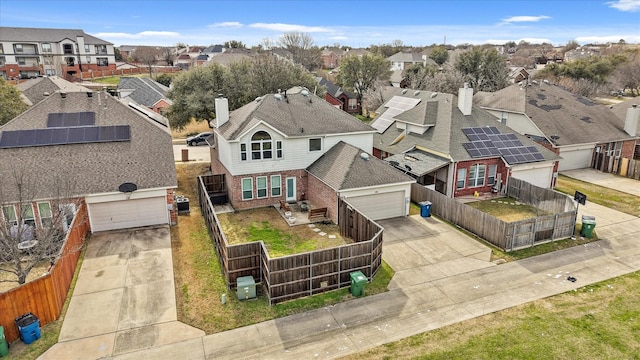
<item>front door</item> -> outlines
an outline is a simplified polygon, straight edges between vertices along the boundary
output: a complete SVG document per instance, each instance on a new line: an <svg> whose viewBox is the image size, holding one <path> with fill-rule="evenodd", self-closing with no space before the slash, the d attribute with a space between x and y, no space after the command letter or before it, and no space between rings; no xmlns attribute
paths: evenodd
<svg viewBox="0 0 640 360"><path fill-rule="evenodd" d="M296 195L296 178L294 177L290 177L286 178L286 200L287 202L291 201L295 201L297 200Z"/></svg>

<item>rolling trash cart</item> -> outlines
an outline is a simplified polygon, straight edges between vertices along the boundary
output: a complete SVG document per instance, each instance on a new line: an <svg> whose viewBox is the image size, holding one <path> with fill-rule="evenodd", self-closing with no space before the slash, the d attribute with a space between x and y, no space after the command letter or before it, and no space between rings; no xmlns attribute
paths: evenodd
<svg viewBox="0 0 640 360"><path fill-rule="evenodd" d="M16 324L20 335L20 339L26 344L30 344L41 337L40 322L38 318L32 313L27 313L15 319Z"/></svg>

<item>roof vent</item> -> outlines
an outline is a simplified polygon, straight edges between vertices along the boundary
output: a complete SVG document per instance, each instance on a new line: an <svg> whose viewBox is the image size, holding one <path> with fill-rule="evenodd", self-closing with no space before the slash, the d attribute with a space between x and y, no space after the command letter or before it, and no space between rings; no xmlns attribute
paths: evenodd
<svg viewBox="0 0 640 360"><path fill-rule="evenodd" d="M263 98L259 96L255 98L255 102L257 103L261 101L262 99Z"/></svg>
<svg viewBox="0 0 640 360"><path fill-rule="evenodd" d="M45 96L50 96L50 93L49 92L45 92L44 91L43 96L47 97Z"/></svg>
<svg viewBox="0 0 640 360"><path fill-rule="evenodd" d="M438 94L439 93L435 92L431 94L430 97L431 98L435 98Z"/></svg>
<svg viewBox="0 0 640 360"><path fill-rule="evenodd" d="M274 94L274 98L279 101L282 100L282 95L280 94Z"/></svg>
<svg viewBox="0 0 640 360"><path fill-rule="evenodd" d="M407 89L403 89L401 92L401 94L406 94L408 90Z"/></svg>
<svg viewBox="0 0 640 360"><path fill-rule="evenodd" d="M60 94L62 98L66 98L67 97L67 93L65 92L60 92Z"/></svg>
<svg viewBox="0 0 640 360"><path fill-rule="evenodd" d="M369 160L369 155L367 153L363 152L360 155L361 159L365 160Z"/></svg>
<svg viewBox="0 0 640 360"><path fill-rule="evenodd" d="M307 89L303 89L301 92L302 95L306 97L307 96L309 96L309 91Z"/></svg>
<svg viewBox="0 0 640 360"><path fill-rule="evenodd" d="M535 85L539 84L538 83L538 81L536 80L532 80L531 83Z"/></svg>
<svg viewBox="0 0 640 360"><path fill-rule="evenodd" d="M543 83L548 84L550 84L549 80L545 79L544 78Z"/></svg>
<svg viewBox="0 0 640 360"><path fill-rule="evenodd" d="M92 98L93 96L93 92L88 92L86 93L88 98Z"/></svg>
<svg viewBox="0 0 640 360"><path fill-rule="evenodd" d="M418 96L420 93L420 91L415 91L413 95L416 96Z"/></svg>

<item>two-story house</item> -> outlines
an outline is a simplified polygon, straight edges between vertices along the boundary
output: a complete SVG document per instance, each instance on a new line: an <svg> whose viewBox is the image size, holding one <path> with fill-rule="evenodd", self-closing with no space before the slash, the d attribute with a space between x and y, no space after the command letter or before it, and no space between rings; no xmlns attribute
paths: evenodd
<svg viewBox="0 0 640 360"><path fill-rule="evenodd" d="M553 188L556 176L558 156L552 152L498 122L490 113L472 105L473 89L466 86L459 91L459 96L434 92L393 88L388 101L377 110L378 115L371 124L377 131L374 137L374 154L415 178L418 183L451 197L469 196L478 193L499 192L512 176L544 188Z"/></svg>
<svg viewBox="0 0 640 360"><path fill-rule="evenodd" d="M375 219L407 215L410 198L410 185L414 180L383 162L370 156L372 146L374 129L302 88L296 87L282 93L267 94L229 114L227 98L215 99L216 117L212 122L214 130L213 139L208 139L211 146L211 170L214 175L223 175L229 202L236 210L274 205L280 201L293 202L304 200L320 207L327 207L330 219L337 222L337 197L346 198L363 213Z"/></svg>
<svg viewBox="0 0 640 360"><path fill-rule="evenodd" d="M116 66L113 44L85 33L78 29L52 29L8 27L0 27L0 75L8 79L31 78L43 75L51 76L55 75L68 78L84 72L107 70L115 70Z"/></svg>
<svg viewBox="0 0 640 360"><path fill-rule="evenodd" d="M343 88L324 78L320 77L318 79L318 84L326 88L325 100L342 110L348 113L355 114L359 114L361 111L361 106L358 100L357 95L344 89Z"/></svg>
<svg viewBox="0 0 640 360"><path fill-rule="evenodd" d="M173 101L167 98L166 95L169 90L169 88L149 78L127 77L121 77L118 84L118 93L121 99L131 100L138 104L142 105L158 113L162 113L173 104Z"/></svg>

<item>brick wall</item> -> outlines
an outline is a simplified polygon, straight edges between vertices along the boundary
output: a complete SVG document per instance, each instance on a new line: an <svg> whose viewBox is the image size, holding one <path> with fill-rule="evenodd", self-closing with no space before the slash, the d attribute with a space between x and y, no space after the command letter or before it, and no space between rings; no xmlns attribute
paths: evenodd
<svg viewBox="0 0 640 360"><path fill-rule="evenodd" d="M307 200L307 173L304 169L279 172L270 172L256 173L248 175L231 176L225 169L224 171L214 172L214 174L224 173L228 194L230 204L236 209L245 209L268 206L276 204L281 200L286 200L286 177L296 177L296 188L297 200ZM253 178L253 200L242 200L242 178ZM256 178L262 176L267 176L267 197L263 198L257 199ZM281 175L281 196L271 197L271 175ZM212 162L212 170L213 168L213 160Z"/></svg>
<svg viewBox="0 0 640 360"><path fill-rule="evenodd" d="M177 208L175 202L175 190L173 189L167 189L167 194L166 198L168 207L170 212L170 224L172 225L176 225L177 223Z"/></svg>
<svg viewBox="0 0 640 360"><path fill-rule="evenodd" d="M457 170L455 171L453 185L455 190L454 193L454 197L473 195L476 191L480 193L486 193L491 192L493 185L487 184L487 178L489 170L489 165L497 165L497 170L496 177L497 179L497 174L501 174L503 183L506 184L507 175L507 169L503 161L499 158L493 158L480 161L474 160L461 162L457 163L457 169L463 168L467 168L465 182L465 187L462 189L456 189L457 179L458 174ZM468 184L467 180L469 175L470 167L476 164L483 164L487 165L485 173L485 177L484 186L476 187L468 187Z"/></svg>
<svg viewBox="0 0 640 360"><path fill-rule="evenodd" d="M308 187L313 190L309 192L308 197L309 202L317 208L327 207L328 211L328 216L334 223L338 223L337 214L337 196L335 191L327 185L314 176L309 174L308 179Z"/></svg>

